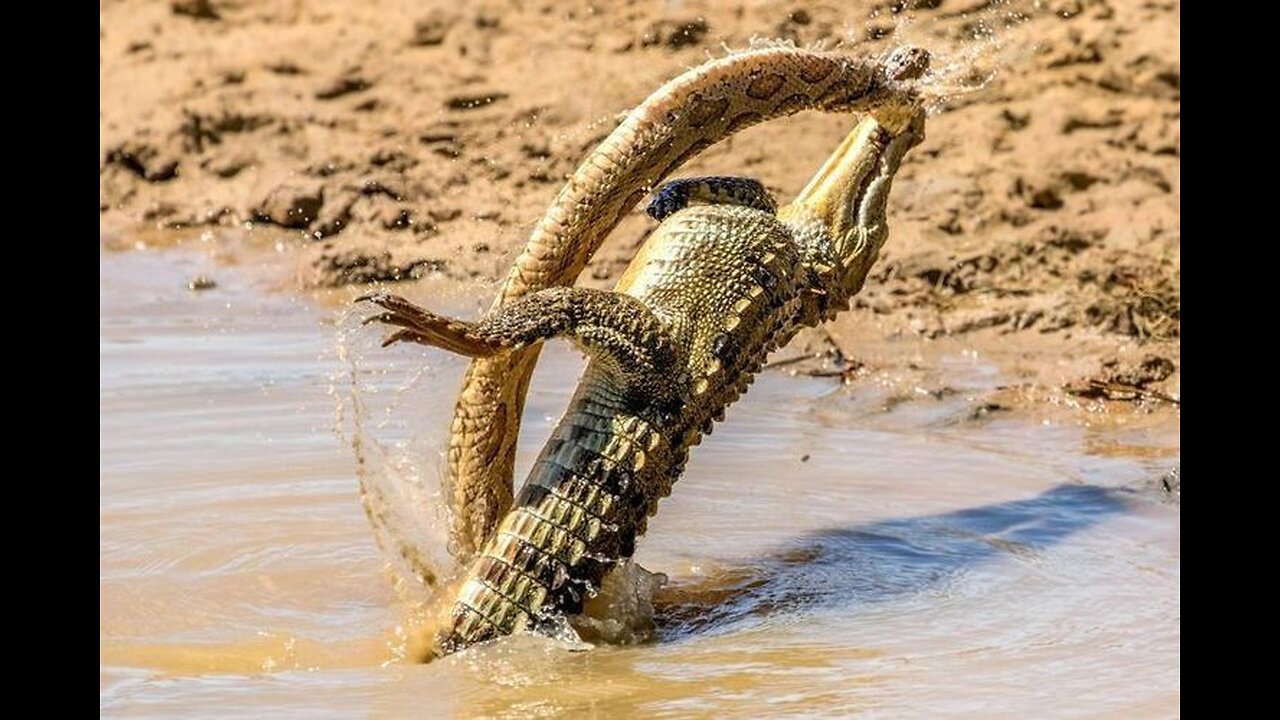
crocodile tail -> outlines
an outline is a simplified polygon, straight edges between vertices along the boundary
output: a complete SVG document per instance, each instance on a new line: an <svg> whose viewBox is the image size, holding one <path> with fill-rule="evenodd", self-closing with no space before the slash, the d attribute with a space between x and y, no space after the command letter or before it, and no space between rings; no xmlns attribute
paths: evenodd
<svg viewBox="0 0 1280 720"><path fill-rule="evenodd" d="M695 67L665 84L633 111L579 166L536 227L506 280L496 306L548 287L572 285L609 232L655 185L704 149L754 124L812 109L830 112L860 112L913 92L901 67L901 53L879 58L856 58L836 53L780 47L738 53ZM491 533L511 504L515 446L524 400L539 348L535 347L471 362L455 411L449 451L453 545L461 559L469 558Z"/></svg>

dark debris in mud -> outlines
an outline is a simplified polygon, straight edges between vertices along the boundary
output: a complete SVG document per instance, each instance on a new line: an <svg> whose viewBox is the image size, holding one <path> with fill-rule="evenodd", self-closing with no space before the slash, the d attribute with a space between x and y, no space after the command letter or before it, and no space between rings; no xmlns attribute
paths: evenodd
<svg viewBox="0 0 1280 720"><path fill-rule="evenodd" d="M1158 486L1171 501L1176 504L1180 504L1180 466L1172 470L1158 480Z"/></svg>
<svg viewBox="0 0 1280 720"><path fill-rule="evenodd" d="M332 287L338 287L355 283L394 282L420 279L434 273L445 273L448 269L447 261L440 259L421 259L397 263L390 252L369 253L354 251L325 252L314 262L320 278L332 278Z"/></svg>
<svg viewBox="0 0 1280 720"><path fill-rule="evenodd" d="M1172 376L1177 369L1173 361L1158 355L1148 354L1135 364L1125 364L1116 359L1109 359L1103 362L1102 371L1098 376L1086 379L1066 386L1067 392L1078 397L1130 402L1147 401L1159 401L1180 404L1180 398L1155 387Z"/></svg>
<svg viewBox="0 0 1280 720"><path fill-rule="evenodd" d="M1167 504L1180 506L1180 465L1157 477L1145 479L1125 486L1123 489L1136 495Z"/></svg>
<svg viewBox="0 0 1280 720"><path fill-rule="evenodd" d="M1180 272L1173 260L1119 250L1107 250L1103 233L1090 233L1049 225L1027 240L1013 240L989 251L960 257L941 257L936 253L921 253L885 263L875 272L865 294L855 300L855 307L870 309L875 314L891 314L904 305L915 308L919 334L932 338L961 335L993 328L1003 334L1032 330L1047 335L1085 328L1144 341L1174 340L1180 337ZM1045 293L1045 280L1057 278L1055 293Z"/></svg>

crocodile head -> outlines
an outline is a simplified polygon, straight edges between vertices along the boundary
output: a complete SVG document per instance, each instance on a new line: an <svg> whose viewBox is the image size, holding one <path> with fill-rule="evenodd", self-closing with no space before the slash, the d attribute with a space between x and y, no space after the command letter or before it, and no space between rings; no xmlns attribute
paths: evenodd
<svg viewBox="0 0 1280 720"><path fill-rule="evenodd" d="M847 137L792 203L778 211L779 219L790 226L798 243L802 246L811 276L810 282L815 298L813 312L824 318L846 308L848 300L860 290L888 234L886 209L891 183L906 152L924 139L925 110L912 93L900 93L863 115ZM927 66L928 55L915 48L904 48L894 54L899 63L892 80L904 82L918 78Z"/></svg>

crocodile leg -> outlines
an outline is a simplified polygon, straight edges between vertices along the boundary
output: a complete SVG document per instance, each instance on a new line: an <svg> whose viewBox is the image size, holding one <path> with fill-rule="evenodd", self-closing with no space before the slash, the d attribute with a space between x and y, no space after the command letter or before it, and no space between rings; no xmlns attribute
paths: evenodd
<svg viewBox="0 0 1280 720"><path fill-rule="evenodd" d="M412 342L442 348L454 353L470 357L488 357L501 350L504 346L500 339L478 332L477 324L438 315L422 308L400 296L386 293L373 293L359 297L356 302L371 302L383 308L384 312L373 315L365 319L362 324L381 323L401 328L387 335L382 342L383 348L398 342Z"/></svg>
<svg viewBox="0 0 1280 720"><path fill-rule="evenodd" d="M656 220L661 221L677 211L694 204L725 204L749 207L770 213L776 213L777 203L762 183L753 178L734 176L711 176L678 179L667 183L660 188L647 208L647 213Z"/></svg>
<svg viewBox="0 0 1280 720"><path fill-rule="evenodd" d="M622 388L652 398L654 393L670 395L682 385L671 377L669 368L678 366L676 352L664 325L641 300L620 293L590 289L558 287L532 293L495 310L475 323L441 316L424 309L399 296L385 293L369 294L358 299L378 305L384 311L367 318L364 323L378 322L399 328L386 337L383 346L404 341L439 347L468 357L488 357L530 346L539 341L563 336L571 340Z"/></svg>

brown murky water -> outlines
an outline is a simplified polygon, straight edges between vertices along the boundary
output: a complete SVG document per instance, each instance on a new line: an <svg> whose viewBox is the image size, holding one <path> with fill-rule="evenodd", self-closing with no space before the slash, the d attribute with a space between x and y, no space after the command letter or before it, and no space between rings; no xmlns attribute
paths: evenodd
<svg viewBox="0 0 1280 720"><path fill-rule="evenodd" d="M1168 716L1178 713L1180 685L1180 510L1122 488L1178 464L1177 423L1108 431L999 417L974 421L963 390L1000 382L991 367L970 355L945 358L955 396L889 404L873 388L767 373L701 448L640 546L639 561L670 576L656 643L575 651L550 640L520 637L423 666L400 661L407 602L422 591L394 586L360 502L352 440L358 440L388 528L382 538L433 547L439 524L433 498L448 410L462 368L459 360L426 350L372 351L374 337L351 335L324 302L266 293L234 268L216 268L217 289L188 293L185 280L210 266L202 255L172 251L102 255L100 365L100 708L109 715L430 715L519 717L562 714L679 716L846 715ZM562 409L581 363L558 345L547 353L534 387L523 450L526 464Z"/></svg>

